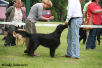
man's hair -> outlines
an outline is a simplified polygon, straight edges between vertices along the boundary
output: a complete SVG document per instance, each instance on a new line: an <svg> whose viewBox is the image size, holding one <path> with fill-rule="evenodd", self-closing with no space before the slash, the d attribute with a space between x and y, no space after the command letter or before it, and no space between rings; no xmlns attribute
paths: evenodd
<svg viewBox="0 0 102 68"><path fill-rule="evenodd" d="M92 2L95 2L95 0L92 0Z"/></svg>
<svg viewBox="0 0 102 68"><path fill-rule="evenodd" d="M49 8L52 7L52 2L49 0L42 0L42 3L46 4L46 6L47 4Z"/></svg>

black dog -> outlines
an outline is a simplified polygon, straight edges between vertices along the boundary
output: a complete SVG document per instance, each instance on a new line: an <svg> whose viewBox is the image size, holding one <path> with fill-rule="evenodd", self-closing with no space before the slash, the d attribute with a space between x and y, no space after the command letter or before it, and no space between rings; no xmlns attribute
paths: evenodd
<svg viewBox="0 0 102 68"><path fill-rule="evenodd" d="M24 37L28 37L29 39L29 50L28 55L33 56L34 56L34 51L39 47L37 46L41 45L50 49L50 56L53 57L54 57L56 48L59 46L60 42L60 38L62 31L66 28L68 27L65 25L59 24L54 32L53 32L49 34L38 34L40 33L32 34L28 33L24 31L16 31L18 30L14 31L18 34L22 35Z"/></svg>
<svg viewBox="0 0 102 68"><path fill-rule="evenodd" d="M97 30L97 34L96 38L97 36L98 45L100 45L101 41L100 42L100 38L102 35L102 28L98 28Z"/></svg>
<svg viewBox="0 0 102 68"><path fill-rule="evenodd" d="M87 38L87 34L86 30L85 30L82 28L79 29L79 34L80 36L79 41L83 40L83 44L85 44Z"/></svg>
<svg viewBox="0 0 102 68"><path fill-rule="evenodd" d="M83 40L83 44L85 44L87 39L87 31L82 28L80 28L79 33L80 36L79 41ZM96 37L98 42L98 45L100 45L100 37L102 34L102 28L98 29L97 28L97 33Z"/></svg>

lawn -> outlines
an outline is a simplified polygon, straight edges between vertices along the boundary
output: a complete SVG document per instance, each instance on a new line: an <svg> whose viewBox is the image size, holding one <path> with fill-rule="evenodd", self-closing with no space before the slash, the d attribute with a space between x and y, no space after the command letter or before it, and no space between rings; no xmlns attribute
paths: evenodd
<svg viewBox="0 0 102 68"><path fill-rule="evenodd" d="M18 47L14 46L6 47L4 47L4 41L1 40L3 37L3 35L0 35L0 64L0 68L102 68L102 41L100 45L101 46L97 45L96 49L92 50L85 50L85 44L83 44L81 40L80 45L80 59L73 59L61 57L62 56L66 53L67 43L66 36L67 38L67 30L69 29L65 29L62 34L61 37L61 43L57 50L56 49L55 58L51 58L49 55L49 49L41 46L36 50L36 53L40 55L38 56L33 57L27 56L28 55L24 54L24 51L26 47L27 46L23 47L22 44L23 43L21 40ZM55 26L53 27L47 27L41 26L37 26L37 32L40 33L49 33L54 31L55 30Z"/></svg>

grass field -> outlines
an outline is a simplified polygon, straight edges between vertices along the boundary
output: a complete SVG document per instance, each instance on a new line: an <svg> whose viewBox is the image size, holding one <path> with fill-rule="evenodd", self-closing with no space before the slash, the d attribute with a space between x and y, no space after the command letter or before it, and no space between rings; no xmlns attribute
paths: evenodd
<svg viewBox="0 0 102 68"><path fill-rule="evenodd" d="M61 37L61 43L57 50L56 49L55 58L51 58L49 55L49 49L41 46L37 49L36 53L40 54L39 55L39 56L34 57L26 56L28 55L24 54L24 51L26 47L23 47L22 44L22 40L19 44L19 47L13 46L8 47L4 47L4 41L1 40L3 37L3 35L0 35L0 64L0 68L102 68L102 41L99 47L97 44L97 48L93 50L85 50L85 45L81 43L83 42L81 40L80 45L80 59L73 59L61 57L62 56L66 53L67 43L66 36L67 38L67 29L65 29L62 34ZM37 32L40 33L49 33L54 31L55 29L55 27L45 27L37 26Z"/></svg>

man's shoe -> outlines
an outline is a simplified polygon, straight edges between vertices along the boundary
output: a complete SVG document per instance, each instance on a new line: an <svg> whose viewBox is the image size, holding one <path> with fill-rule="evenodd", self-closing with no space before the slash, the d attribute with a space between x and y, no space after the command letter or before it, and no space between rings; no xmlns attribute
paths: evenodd
<svg viewBox="0 0 102 68"><path fill-rule="evenodd" d="M73 59L79 59L79 57L70 57Z"/></svg>
<svg viewBox="0 0 102 68"><path fill-rule="evenodd" d="M34 53L30 54L28 53L29 56L41 56L38 54L32 54Z"/></svg>

